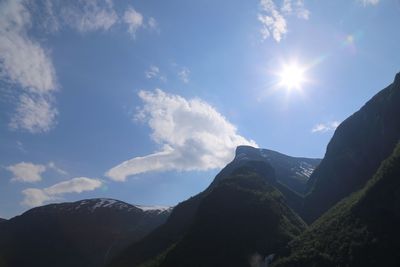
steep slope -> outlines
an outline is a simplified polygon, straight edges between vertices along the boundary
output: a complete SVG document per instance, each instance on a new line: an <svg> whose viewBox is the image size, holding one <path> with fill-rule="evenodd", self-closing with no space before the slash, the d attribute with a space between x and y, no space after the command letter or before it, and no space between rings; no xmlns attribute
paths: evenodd
<svg viewBox="0 0 400 267"><path fill-rule="evenodd" d="M301 167L304 163L310 165L309 171L316 167L320 161L319 159L296 158L287 156L274 151L259 149L247 146L239 146L236 150L236 155L233 161L224 167L207 189L201 193L177 205L166 222L139 242L133 244L123 253L114 259L112 266L135 266L154 258L169 249L171 246L179 241L189 229L193 222L199 206L203 199L220 183L226 179L229 179L234 171L241 168L249 168L260 176L269 177L269 183L272 184L282 192L292 208L296 206L301 207L302 199L294 191L279 183L279 180L291 179L284 176L287 175L294 179L305 180L305 174L301 172ZM289 171L283 171L286 167ZM274 156L279 156L275 160Z"/></svg>
<svg viewBox="0 0 400 267"><path fill-rule="evenodd" d="M400 110L400 72L392 84L378 93L357 112L340 124L328 145L325 157L311 176L308 185L310 193L306 196L302 216L307 222L312 222L336 203L353 192L361 189L376 171L382 161L389 156L400 137L400 122L399 118Z"/></svg>
<svg viewBox="0 0 400 267"><path fill-rule="evenodd" d="M111 199L91 199L70 203L52 204L32 209L19 216L0 224L0 266L4 267L33 266L102 266L116 253L130 243L138 240L143 237L166 220L171 210L166 209L143 210L138 207L119 201Z"/></svg>
<svg viewBox="0 0 400 267"><path fill-rule="evenodd" d="M248 146L239 146L236 150L236 154L234 160L222 171L218 174L213 183L217 183L243 164L249 161L259 161L266 162L272 166L275 172L276 181L293 191L299 194L303 194L305 191L307 183L312 173L322 160L320 159L298 157L292 157L272 150L264 149L260 149Z"/></svg>
<svg viewBox="0 0 400 267"><path fill-rule="evenodd" d="M400 266L400 257L398 253L400 246L400 166L400 145L398 145L392 155L384 161L375 175L362 190L355 193L340 202L312 225L310 229L302 234L300 238L291 244L286 256L277 261L274 266L278 267L288 266L292 267L301 266L356 266Z"/></svg>
<svg viewBox="0 0 400 267"><path fill-rule="evenodd" d="M231 176L220 183L206 196L200 204L192 225L181 241L176 244L167 254L159 266L169 267L176 266L250 266L251 262L257 257L263 258L280 250L290 240L301 233L306 227L302 220L289 209L282 194L266 181L265 177L260 176L250 170L238 169Z"/></svg>

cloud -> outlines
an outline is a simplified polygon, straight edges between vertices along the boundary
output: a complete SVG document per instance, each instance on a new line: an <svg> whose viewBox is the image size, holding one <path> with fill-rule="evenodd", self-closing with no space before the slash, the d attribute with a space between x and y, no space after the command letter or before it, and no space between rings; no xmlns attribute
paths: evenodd
<svg viewBox="0 0 400 267"><path fill-rule="evenodd" d="M339 126L340 122L336 121L331 121L333 122L324 123L320 123L314 126L311 131L313 133L322 133L326 132L333 131Z"/></svg>
<svg viewBox="0 0 400 267"><path fill-rule="evenodd" d="M166 76L162 75L160 72L160 71L159 67L155 66L156 65L151 65L145 72L145 77L148 79L154 79L156 78L164 82L166 81Z"/></svg>
<svg viewBox="0 0 400 267"><path fill-rule="evenodd" d="M206 170L224 167L233 158L235 149L239 145L245 145L258 146L253 140L248 140L237 133L237 129L211 105L199 99L186 99L178 95L166 93L159 89L153 91L140 91L139 96L144 104L140 109L135 118L148 124L152 131L151 138L159 145L160 149L151 154L145 156L132 158L110 169L105 175L116 181L125 181L128 176L153 171L164 171L173 170L177 171Z"/></svg>
<svg viewBox="0 0 400 267"><path fill-rule="evenodd" d="M148 20L148 26L149 28L154 30L158 30L158 23L154 17L150 17Z"/></svg>
<svg viewBox="0 0 400 267"><path fill-rule="evenodd" d="M68 173L56 166L55 162L50 162L46 165L39 164L35 164L28 162L21 162L16 164L12 165L6 167L6 170L10 171L13 175L11 181L26 182L30 183L37 182L42 180L41 174L48 170L52 169L53 170L60 174L65 175Z"/></svg>
<svg viewBox="0 0 400 267"><path fill-rule="evenodd" d="M51 95L49 96L38 94L37 95L33 94L22 94L19 99L19 102L15 112L11 119L9 124L10 128L15 130L20 129L26 130L32 133L40 133L49 131L56 123L56 117L58 113L57 109L52 105Z"/></svg>
<svg viewBox="0 0 400 267"><path fill-rule="evenodd" d="M365 6L371 5L375 5L379 4L380 0L356 0L361 3Z"/></svg>
<svg viewBox="0 0 400 267"><path fill-rule="evenodd" d="M153 65L151 65L148 70L145 71L145 74L146 78L150 79L158 76L160 72L158 67Z"/></svg>
<svg viewBox="0 0 400 267"><path fill-rule="evenodd" d="M262 25L261 33L263 41L271 36L272 36L276 42L280 42L285 35L286 35L288 31L287 26L287 22L286 18L289 16L294 15L298 18L307 20L310 14L309 10L305 8L303 0L285 0L281 1L281 8L278 7L273 0L260 0L261 11L258 15L258 19Z"/></svg>
<svg viewBox="0 0 400 267"><path fill-rule="evenodd" d="M48 132L56 125L58 112L55 105L54 96L59 87L56 73L51 56L51 51L42 45L39 41L32 37L33 30L46 34L54 33L68 27L83 33L91 31L108 31L115 25L122 22L128 24L128 32L134 37L138 28L144 26L144 16L131 7L121 12L123 17L114 9L112 0L86 0L68 1L56 0L20 1L6 0L0 2L0 80L13 85L14 94L18 100L15 104L15 112L11 115L9 126L12 130L23 130L32 133L41 133ZM149 16L147 28L152 29L158 29L158 24L155 18Z"/></svg>
<svg viewBox="0 0 400 267"><path fill-rule="evenodd" d="M82 1L66 3L61 10L62 17L66 25L74 28L81 32L95 31L100 30L107 31L119 21L119 17L113 7L112 1L84 0L86 1Z"/></svg>
<svg viewBox="0 0 400 267"><path fill-rule="evenodd" d="M189 78L190 74L190 70L186 67L184 67L178 72L178 76L183 83L189 83L190 79Z"/></svg>
<svg viewBox="0 0 400 267"><path fill-rule="evenodd" d="M35 164L27 162L22 162L17 164L8 166L5 168L13 174L11 181L26 182L31 183L38 182L42 180L41 174L46 171L46 166L38 164Z"/></svg>
<svg viewBox="0 0 400 267"><path fill-rule="evenodd" d="M143 26L143 15L135 10L134 8L130 7L125 12L123 17L123 21L128 25L128 31L131 35L134 39L136 35L136 32L139 28Z"/></svg>
<svg viewBox="0 0 400 267"><path fill-rule="evenodd" d="M37 42L28 36L28 31L32 26L32 21L30 13L22 1L13 1L4 1L0 3L0 79L11 84L17 85L21 87L24 93L18 100L16 112L11 120L10 126L14 129L23 129L35 133L48 131L54 123L57 112L50 100L54 92L57 88L56 73L51 59L48 52ZM39 110L40 114L31 113Z"/></svg>
<svg viewBox="0 0 400 267"><path fill-rule="evenodd" d="M47 166L48 169L51 169L62 175L67 175L68 173L64 170L58 167L58 165L57 167L55 163L51 161L51 162L48 163Z"/></svg>
<svg viewBox="0 0 400 267"><path fill-rule="evenodd" d="M39 189L31 188L30 188L23 190L22 193L24 196L24 200L20 203L23 205L30 207L34 207L38 206L43 205L44 202L52 200L52 197L48 196L43 190Z"/></svg>
<svg viewBox="0 0 400 267"><path fill-rule="evenodd" d="M43 205L43 203L49 201L58 199L65 194L70 193L81 193L85 191L92 191L102 186L102 181L96 179L84 177L77 177L69 180L61 182L49 187L43 189L31 188L26 189L22 191L23 196L24 194L24 199L21 204L29 207L33 207Z"/></svg>

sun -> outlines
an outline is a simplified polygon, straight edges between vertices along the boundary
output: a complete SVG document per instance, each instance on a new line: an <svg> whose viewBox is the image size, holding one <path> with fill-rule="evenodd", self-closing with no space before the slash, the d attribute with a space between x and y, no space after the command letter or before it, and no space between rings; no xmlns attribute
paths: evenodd
<svg viewBox="0 0 400 267"><path fill-rule="evenodd" d="M283 87L289 90L296 89L301 89L302 85L305 81L305 69L297 64L298 63L289 63L291 64L284 65L278 75L280 79L279 84L280 87Z"/></svg>

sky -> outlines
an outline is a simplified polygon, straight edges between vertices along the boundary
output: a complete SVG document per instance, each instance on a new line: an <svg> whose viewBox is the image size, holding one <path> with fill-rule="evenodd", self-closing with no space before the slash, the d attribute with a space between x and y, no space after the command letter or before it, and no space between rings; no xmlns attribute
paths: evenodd
<svg viewBox="0 0 400 267"><path fill-rule="evenodd" d="M400 0L354 0L328 1L308 0L194 1L172 0L120 1L106 0L65 1L59 0L0 0L0 218L11 218L33 207L51 203L101 197L114 198L133 204L152 205L175 205L205 189L220 169L233 159L236 145L248 145L275 150L292 156L323 157L328 143L338 125L379 91L389 85L400 70L398 47L400 40Z"/></svg>

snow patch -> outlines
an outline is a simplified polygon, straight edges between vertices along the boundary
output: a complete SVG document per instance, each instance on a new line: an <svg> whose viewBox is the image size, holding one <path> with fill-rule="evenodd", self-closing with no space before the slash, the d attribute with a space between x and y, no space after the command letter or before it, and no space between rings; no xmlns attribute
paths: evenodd
<svg viewBox="0 0 400 267"><path fill-rule="evenodd" d="M157 205L153 206L137 205L134 205L138 208L145 212L150 211L158 211L160 213L168 210L172 208L168 206L161 206Z"/></svg>

